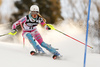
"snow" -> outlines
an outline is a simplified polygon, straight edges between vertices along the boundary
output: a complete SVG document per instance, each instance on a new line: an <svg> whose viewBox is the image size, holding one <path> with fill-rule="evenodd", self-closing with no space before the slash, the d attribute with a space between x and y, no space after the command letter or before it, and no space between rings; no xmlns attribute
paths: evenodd
<svg viewBox="0 0 100 67"><path fill-rule="evenodd" d="M61 2L61 14L64 18L65 19L70 19L68 18L73 19L76 21L80 20L85 21L87 20L88 6L88 0L83 1L85 0L60 0ZM94 23L99 21L99 13L100 11L98 10L100 5L100 0L91 0L91 10L90 14L91 12L90 17L91 25L94 25Z"/></svg>
<svg viewBox="0 0 100 67"><path fill-rule="evenodd" d="M0 13L2 18L1 23L5 23L9 22L9 18L10 18L12 13L15 12L19 11L17 10L19 9L15 8L14 1L16 0L2 0L2 3L0 7ZM5 21L5 19L6 19L6 20Z"/></svg>
<svg viewBox="0 0 100 67"><path fill-rule="evenodd" d="M73 16L73 10L71 9L73 9L71 5L70 7L70 4L68 0L64 1L65 0L60 0L61 2L62 9L61 7L62 16L66 19L67 18L72 18Z"/></svg>
<svg viewBox="0 0 100 67"><path fill-rule="evenodd" d="M57 32L53 30L49 31L47 31L41 28L38 28L38 29L42 36L45 42L50 43L51 43L53 47L58 48L59 48L59 51L63 57L57 60L53 60L52 58L52 54L48 52L48 51L44 49L44 50L47 54L42 56L40 55L36 56L32 56L30 55L30 51L34 49L32 47L27 41L26 39L26 44L23 48L23 46L20 42L20 44L16 43L10 43L4 42L0 42L0 67L41 67L39 66L44 67L81 67L83 66L84 54L84 48L85 46L65 36L60 33ZM53 25L56 27L54 28L56 28L63 31L71 36L75 37L75 38L80 40L80 41L84 42L85 38L85 35L83 31L78 27L74 25L70 24L63 23L65 24L61 24L61 27ZM98 54L90 53L91 48L88 48L87 58L87 62L86 67L100 67L100 62L99 58L100 60L100 55ZM90 39L89 37L88 43L89 45L91 44ZM21 37L20 39L22 39Z"/></svg>

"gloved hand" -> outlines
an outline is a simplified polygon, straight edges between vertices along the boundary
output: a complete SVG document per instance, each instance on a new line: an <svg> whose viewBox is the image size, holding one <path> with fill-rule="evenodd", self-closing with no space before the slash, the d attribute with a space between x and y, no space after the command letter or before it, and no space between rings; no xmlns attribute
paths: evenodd
<svg viewBox="0 0 100 67"><path fill-rule="evenodd" d="M48 25L47 28L48 30L52 30L51 29Z"/></svg>
<svg viewBox="0 0 100 67"><path fill-rule="evenodd" d="M16 35L18 30L17 29L13 29L13 31L8 33L10 35Z"/></svg>
<svg viewBox="0 0 100 67"><path fill-rule="evenodd" d="M14 33L18 31L17 29L13 29L12 33Z"/></svg>

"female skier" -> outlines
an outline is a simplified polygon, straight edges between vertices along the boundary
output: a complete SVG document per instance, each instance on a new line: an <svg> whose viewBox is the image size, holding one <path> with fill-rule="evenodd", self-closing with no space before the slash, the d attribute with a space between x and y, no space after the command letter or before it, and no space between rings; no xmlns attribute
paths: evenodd
<svg viewBox="0 0 100 67"><path fill-rule="evenodd" d="M52 47L52 46L45 43L42 38L40 34L37 30L36 26L39 24L41 24L45 29L50 30L50 27L46 25L46 21L45 20L39 13L39 7L37 5L33 5L30 7L30 11L29 15L27 15L23 17L16 22L12 25L12 29L16 31L16 27L21 24L23 24L23 30L22 28L23 31L22 36L25 38L27 38L37 52L41 52L44 53L44 52L40 46L38 45L37 44L34 40L34 39L37 40L37 41L41 46L45 48L54 55L53 58L58 57L60 55L56 50L56 49ZM31 54L33 54L36 52L33 53L32 51Z"/></svg>

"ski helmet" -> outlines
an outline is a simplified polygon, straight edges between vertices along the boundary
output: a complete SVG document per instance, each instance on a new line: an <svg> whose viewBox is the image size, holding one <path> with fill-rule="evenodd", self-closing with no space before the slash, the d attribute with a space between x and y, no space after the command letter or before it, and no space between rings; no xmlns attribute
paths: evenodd
<svg viewBox="0 0 100 67"><path fill-rule="evenodd" d="M39 12L39 7L37 5L33 5L30 7L30 11L35 11Z"/></svg>

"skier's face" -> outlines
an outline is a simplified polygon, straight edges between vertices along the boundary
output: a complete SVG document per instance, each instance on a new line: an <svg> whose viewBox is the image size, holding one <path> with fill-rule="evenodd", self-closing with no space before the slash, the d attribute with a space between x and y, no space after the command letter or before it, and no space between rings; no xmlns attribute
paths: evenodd
<svg viewBox="0 0 100 67"><path fill-rule="evenodd" d="M31 15L37 15L38 11L31 11Z"/></svg>

